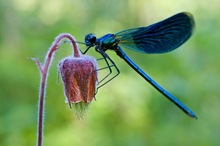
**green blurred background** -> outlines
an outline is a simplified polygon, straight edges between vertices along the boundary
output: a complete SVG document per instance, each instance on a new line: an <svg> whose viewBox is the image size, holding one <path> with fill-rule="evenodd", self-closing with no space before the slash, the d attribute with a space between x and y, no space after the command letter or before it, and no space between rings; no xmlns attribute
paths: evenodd
<svg viewBox="0 0 220 146"><path fill-rule="evenodd" d="M145 55L124 49L133 60L155 80L189 107L197 114L198 120L191 119L166 99L136 73L122 60L112 52L108 53L116 63L121 72L119 76L101 89L96 96L97 101L93 102L84 120L77 120L74 115L74 111L65 104L62 83L58 78L57 65L60 59L72 53L70 47L66 44L57 52L51 68L47 86L44 138L44 146L103 146L170 146L174 145L183 146L189 145L210 146L220 145L220 98L219 81L220 69L219 65L220 59L219 55L220 37L220 21L220 0L204 1L148 0L102 0L98 1L90 0L0 0L0 146L28 146L35 145L36 140L37 108L40 75L36 65L33 61L26 59L30 57L37 57L43 62L46 52L54 39L59 33L67 32L73 35L79 41L84 41L84 35L93 31L98 37L110 32L116 32L129 28L149 25L182 11L189 11L194 15L196 23L195 31L191 39L177 50L166 54L154 55ZM83 50L86 46L80 45ZM90 51L92 55L96 52Z"/></svg>

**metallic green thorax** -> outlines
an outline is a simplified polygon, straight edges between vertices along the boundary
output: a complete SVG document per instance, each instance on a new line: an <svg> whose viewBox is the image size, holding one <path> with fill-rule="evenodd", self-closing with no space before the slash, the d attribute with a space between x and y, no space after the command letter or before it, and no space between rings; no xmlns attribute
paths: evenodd
<svg viewBox="0 0 220 146"><path fill-rule="evenodd" d="M102 48L103 48L104 51L108 50L108 49L112 50L116 50L119 42L120 41L116 39L114 34L108 34L104 36L98 40L99 44L98 45Z"/></svg>

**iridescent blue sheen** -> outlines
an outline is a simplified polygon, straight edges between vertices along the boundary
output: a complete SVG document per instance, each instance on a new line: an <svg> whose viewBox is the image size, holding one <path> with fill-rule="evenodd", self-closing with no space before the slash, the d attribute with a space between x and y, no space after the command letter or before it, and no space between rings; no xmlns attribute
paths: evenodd
<svg viewBox="0 0 220 146"><path fill-rule="evenodd" d="M118 56L119 56L123 59L139 74L156 89L167 98L176 105L184 112L191 117L197 118L195 114L186 106L177 99L171 94L164 89L152 79L141 69L125 54L121 47L127 48L138 52L150 54L156 54L169 52L177 48L190 38L192 34L195 25L193 17L190 13L186 12L182 12L168 18L164 20L146 27L134 28L122 31L115 34L107 34L100 38L96 38L95 34L87 34L85 38L85 43L88 48L82 53L86 53L91 47L95 47L95 50L101 54L105 60L109 68L110 73L105 77L107 78L112 72L111 68L113 65L118 73L113 77L100 86L102 86L107 83L119 74L119 70L113 61L106 53L107 50L114 50ZM109 65L111 62L112 66Z"/></svg>

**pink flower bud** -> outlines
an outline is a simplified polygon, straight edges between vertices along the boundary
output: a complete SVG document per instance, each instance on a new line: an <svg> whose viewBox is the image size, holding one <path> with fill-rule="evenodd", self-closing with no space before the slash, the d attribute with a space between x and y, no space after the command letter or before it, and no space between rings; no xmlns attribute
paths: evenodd
<svg viewBox="0 0 220 146"><path fill-rule="evenodd" d="M80 55L79 57L75 57L71 56L67 57L60 61L59 66L59 71L61 75L64 86L64 90L66 99L70 106L71 108L71 105L74 105L76 109L82 111L95 97L96 87L98 79L97 76L97 64L95 58L85 55Z"/></svg>

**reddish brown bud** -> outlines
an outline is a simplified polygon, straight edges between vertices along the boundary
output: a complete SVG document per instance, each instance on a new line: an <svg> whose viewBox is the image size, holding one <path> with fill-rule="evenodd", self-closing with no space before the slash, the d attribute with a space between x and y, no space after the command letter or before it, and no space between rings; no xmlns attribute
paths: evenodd
<svg viewBox="0 0 220 146"><path fill-rule="evenodd" d="M78 105L78 109L82 110L82 106L83 108L86 106L92 101L95 96L96 87L97 83L97 64L95 59L90 56L85 55L81 55L78 57L72 57L74 56L67 57L60 61L59 66L59 71L61 75L63 81L66 100L69 104L71 108L72 103L73 104Z"/></svg>

